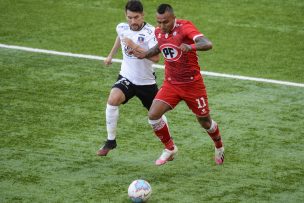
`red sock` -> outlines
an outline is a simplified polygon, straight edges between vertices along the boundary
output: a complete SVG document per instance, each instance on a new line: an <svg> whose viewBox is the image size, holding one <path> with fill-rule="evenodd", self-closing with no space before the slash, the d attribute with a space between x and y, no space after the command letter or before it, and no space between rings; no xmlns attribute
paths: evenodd
<svg viewBox="0 0 304 203"><path fill-rule="evenodd" d="M211 121L213 122L210 129L208 130L207 131L207 132L213 141L215 145L216 148L221 148L223 145L221 137L217 123L215 121Z"/></svg>
<svg viewBox="0 0 304 203"><path fill-rule="evenodd" d="M149 122L151 125L156 135L164 145L166 149L173 150L174 148L174 143L170 135L170 133L167 124L163 121L165 120L160 119L155 121L153 120L149 120Z"/></svg>

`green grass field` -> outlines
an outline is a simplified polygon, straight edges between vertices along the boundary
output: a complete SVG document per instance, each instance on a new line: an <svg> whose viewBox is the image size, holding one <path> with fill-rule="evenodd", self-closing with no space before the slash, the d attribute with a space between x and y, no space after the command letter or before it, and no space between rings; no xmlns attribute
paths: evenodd
<svg viewBox="0 0 304 203"><path fill-rule="evenodd" d="M26 52L0 48L0 157L0 202L130 202L127 196L127 188L134 179L146 179L154 189L150 203L174 202L303 202L304 196L304 115L304 88L205 76L213 118L219 123L225 144L226 156L224 166L215 166L213 159L213 144L207 134L200 128L193 115L183 103L167 114L171 131L179 148L179 153L175 160L161 167L155 167L154 162L161 152L162 146L147 123L147 113L136 98L120 108L120 117L118 129L118 147L106 157L96 157L95 152L106 137L105 120L105 107L109 91L119 72L120 64L114 64L109 68L103 66L101 61ZM263 0L249 1L233 0L229 1L193 0L179 2L168 0L173 6L178 17L191 19L197 26L215 45L212 51L200 54L202 70L304 83L304 12L304 3L300 0ZM92 0L65 0L61 1L49 0L1 0L0 5L0 43L76 53L106 56L111 48L115 37L115 25L124 20L123 8L126 1ZM155 7L163 1L155 0L145 0L146 20L154 24ZM158 84L162 82L163 70L157 68Z"/></svg>

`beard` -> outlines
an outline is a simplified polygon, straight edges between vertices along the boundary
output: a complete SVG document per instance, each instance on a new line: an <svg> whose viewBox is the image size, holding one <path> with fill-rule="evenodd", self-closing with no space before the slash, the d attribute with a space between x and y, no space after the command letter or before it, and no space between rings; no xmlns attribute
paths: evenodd
<svg viewBox="0 0 304 203"><path fill-rule="evenodd" d="M134 25L130 25L131 30L136 31L140 30L141 27L143 27L138 24L132 24Z"/></svg>

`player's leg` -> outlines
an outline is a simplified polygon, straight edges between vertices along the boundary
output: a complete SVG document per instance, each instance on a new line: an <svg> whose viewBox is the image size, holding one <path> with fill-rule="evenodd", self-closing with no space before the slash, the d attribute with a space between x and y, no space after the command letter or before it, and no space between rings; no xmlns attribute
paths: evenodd
<svg viewBox="0 0 304 203"><path fill-rule="evenodd" d="M157 84L151 84L153 85L149 85L135 86L136 90L136 95L141 101L144 107L149 111L149 110L156 95L158 91L158 89ZM163 113L162 118L168 125L168 122L166 117Z"/></svg>
<svg viewBox="0 0 304 203"><path fill-rule="evenodd" d="M197 115L197 119L201 126L206 130L210 137L213 141L215 145L215 160L216 164L222 164L224 161L224 148L218 125L215 121L211 119L210 115L209 115L205 117L198 117Z"/></svg>
<svg viewBox="0 0 304 203"><path fill-rule="evenodd" d="M141 101L145 108L149 111L155 97L158 91L157 83L152 85L136 86L136 95ZM168 124L166 116L165 117L164 113L160 113L163 115L158 119L155 119L158 121L156 122L151 121L153 123L160 123L165 122L165 128L168 128ZM165 136L165 140L166 140L167 137L170 137L170 133L168 133L168 136ZM165 134L167 135L166 131ZM150 122L148 123L152 124ZM169 109L171 109L170 107ZM165 111L167 111L166 109ZM165 142L167 141L163 141ZM171 146L170 148L172 148ZM153 125L152 126L153 128Z"/></svg>
<svg viewBox="0 0 304 203"><path fill-rule="evenodd" d="M167 123L163 116L167 111L171 110L171 107L167 104L162 101L158 100L154 100L148 114L148 121L156 135L164 145L166 149L172 150L173 148L174 143L170 134L169 128Z"/></svg>
<svg viewBox="0 0 304 203"><path fill-rule="evenodd" d="M165 112L171 110L171 106L160 100L154 100L150 109L149 114L149 123L151 126L155 134L160 140L163 144L165 148L162 153L160 157L156 160L155 164L158 165L162 165L166 163L168 161L172 161L174 158L174 156L177 152L177 146L175 146L174 142L171 136L168 125L166 121L166 118L163 117Z"/></svg>
<svg viewBox="0 0 304 203"><path fill-rule="evenodd" d="M155 164L160 165L164 164L168 161L173 160L174 156L177 152L177 148L174 143L170 133L168 125L165 118L163 116L166 112L174 108L178 103L180 101L178 97L175 93L175 91L171 90L169 84L164 83L162 88L157 94L153 102L148 115L149 119L148 120L156 136L158 137L165 147L160 157L156 160Z"/></svg>
<svg viewBox="0 0 304 203"><path fill-rule="evenodd" d="M106 121L108 137L108 140L115 140L116 136L116 129L119 116L119 107L125 100L125 96L123 92L119 88L113 87L115 88L112 88L107 102L106 113Z"/></svg>
<svg viewBox="0 0 304 203"><path fill-rule="evenodd" d="M133 97L134 93L133 88L133 84L129 82L126 78L119 76L117 81L113 86L110 92L107 103L106 110L106 120L107 136L107 140L103 146L97 151L97 155L102 156L106 156L110 150L111 150L117 147L116 140L116 134L117 124L119 117L119 106L122 104L126 104L129 99Z"/></svg>
<svg viewBox="0 0 304 203"><path fill-rule="evenodd" d="M186 89L184 90L184 94L185 96L183 97L188 106L196 116L197 119L200 124L207 132L210 137L213 141L215 145L215 162L218 164L222 164L224 160L224 149L220 133L219 128L217 124L214 120L212 120L209 114L209 109L207 93L204 85L202 80L200 80L191 85L191 91Z"/></svg>
<svg viewBox="0 0 304 203"><path fill-rule="evenodd" d="M200 117L196 116L198 121L202 127L206 130L209 135L214 142L216 148L221 148L223 145L219 129L218 125L215 121L211 119L210 115L208 115L204 117Z"/></svg>

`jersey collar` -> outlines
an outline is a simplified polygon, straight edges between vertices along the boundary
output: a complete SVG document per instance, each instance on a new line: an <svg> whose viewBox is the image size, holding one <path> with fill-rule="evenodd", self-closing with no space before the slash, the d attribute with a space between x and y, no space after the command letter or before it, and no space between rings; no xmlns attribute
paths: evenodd
<svg viewBox="0 0 304 203"><path fill-rule="evenodd" d="M142 26L138 31L141 31L143 28L147 23L145 21Z"/></svg>
<svg viewBox="0 0 304 203"><path fill-rule="evenodd" d="M177 23L177 19L175 17L175 20L173 28L172 27L171 32L175 29Z"/></svg>

